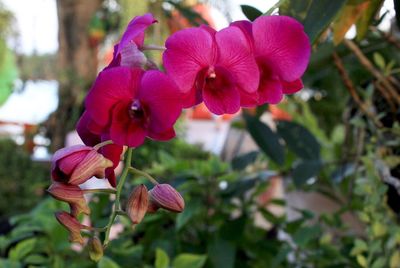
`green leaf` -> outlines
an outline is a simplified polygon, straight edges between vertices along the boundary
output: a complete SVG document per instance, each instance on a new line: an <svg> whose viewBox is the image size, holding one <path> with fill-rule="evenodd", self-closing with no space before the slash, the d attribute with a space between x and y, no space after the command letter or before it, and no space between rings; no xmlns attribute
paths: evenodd
<svg viewBox="0 0 400 268"><path fill-rule="evenodd" d="M16 261L14 261L6 259L0 258L0 267L3 268L19 268L23 267L22 264Z"/></svg>
<svg viewBox="0 0 400 268"><path fill-rule="evenodd" d="M179 213L176 219L176 230L178 231L187 224L192 217L196 214L200 206L200 205L198 202L194 201L190 201L186 206L186 207L182 213Z"/></svg>
<svg viewBox="0 0 400 268"><path fill-rule="evenodd" d="M232 168L236 170L242 170L253 163L257 158L260 153L257 151L251 151L253 152L246 153L235 157L232 161Z"/></svg>
<svg viewBox="0 0 400 268"><path fill-rule="evenodd" d="M358 264L362 267L367 267L368 263L366 258L363 255L359 254L361 255L357 255L356 257Z"/></svg>
<svg viewBox="0 0 400 268"><path fill-rule="evenodd" d="M311 43L315 43L319 37L327 28L347 1L348 0L338 0L334 1L328 0L303 0L301 1L286 1L281 5L279 10L281 15L286 15L291 16L303 23L305 32L308 34Z"/></svg>
<svg viewBox="0 0 400 268"><path fill-rule="evenodd" d="M242 5L240 6L242 10L242 11L247 18L251 21L253 21L257 18L263 14L262 12L255 8L251 6L247 5Z"/></svg>
<svg viewBox="0 0 400 268"><path fill-rule="evenodd" d="M385 0L369 0L369 4L367 10L364 11L359 19L356 24L357 34L357 40L360 41L364 38L368 31L369 27L371 24L375 16L379 11L384 1ZM396 2L398 1L393 1Z"/></svg>
<svg viewBox="0 0 400 268"><path fill-rule="evenodd" d="M321 232L321 231L320 227L316 226L306 226L308 227L303 227L297 230L293 237L294 242L300 247L306 246L306 244L310 242L310 241L319 237Z"/></svg>
<svg viewBox="0 0 400 268"><path fill-rule="evenodd" d="M386 69L385 68L385 64L386 66L385 60L381 54L377 52L374 52L373 55L373 59L375 64L382 70Z"/></svg>
<svg viewBox="0 0 400 268"><path fill-rule="evenodd" d="M385 257L380 257L376 259L373 263L371 267L372 268L382 268L387 267L387 263L385 262L387 262Z"/></svg>
<svg viewBox="0 0 400 268"><path fill-rule="evenodd" d="M24 241L18 243L10 252L9 256L10 260L19 261L21 260L35 249L36 239L37 238L29 238L31 239L22 240Z"/></svg>
<svg viewBox="0 0 400 268"><path fill-rule="evenodd" d="M213 267L217 267L232 268L234 267L235 260L236 248L233 243L230 242L220 238L216 238L209 246L208 251L208 255L212 264L213 264Z"/></svg>
<svg viewBox="0 0 400 268"><path fill-rule="evenodd" d="M356 4L350 3L345 5L339 14L339 17L335 21L333 25L333 41L335 45L339 44L343 39L350 28L359 18L365 11L368 8L369 2L363 2L365 1Z"/></svg>
<svg viewBox="0 0 400 268"><path fill-rule="evenodd" d="M173 260L172 267L175 268L202 268L206 262L207 256L203 255L189 254L185 253L179 255Z"/></svg>
<svg viewBox="0 0 400 268"><path fill-rule="evenodd" d="M169 266L169 261L170 263L169 257L165 251L159 248L156 249L155 267L156 268L168 268Z"/></svg>
<svg viewBox="0 0 400 268"><path fill-rule="evenodd" d="M281 166L284 162L285 157L284 153L284 149L279 141L279 136L275 133L265 124L255 117L244 113L244 116L248 130L253 139L265 154L271 158L275 162Z"/></svg>
<svg viewBox="0 0 400 268"><path fill-rule="evenodd" d="M279 134L285 141L290 150L294 153L301 158L311 160L315 159L319 159L320 155L320 145L314 136L310 131L301 125L297 123L285 121L279 121L277 128Z"/></svg>
<svg viewBox="0 0 400 268"><path fill-rule="evenodd" d="M98 263L97 267L100 268L120 268L120 266L115 262L111 259L105 256L103 256L103 257Z"/></svg>
<svg viewBox="0 0 400 268"><path fill-rule="evenodd" d="M295 162L294 168L292 172L292 176L294 181L294 184L298 187L302 186L307 180L317 175L319 172L322 166L322 164L320 160L305 160L304 161L300 161L296 163Z"/></svg>
<svg viewBox="0 0 400 268"><path fill-rule="evenodd" d="M49 261L50 260L46 257L38 254L34 254L26 257L24 261L26 263L32 264L39 265L47 264Z"/></svg>
<svg viewBox="0 0 400 268"><path fill-rule="evenodd" d="M322 32L326 29L336 16L343 6L348 0L338 0L334 1L330 0L313 0L307 12L306 17L303 22L305 32L307 33L310 39L311 43L315 43ZM296 2L295 0L290 2Z"/></svg>

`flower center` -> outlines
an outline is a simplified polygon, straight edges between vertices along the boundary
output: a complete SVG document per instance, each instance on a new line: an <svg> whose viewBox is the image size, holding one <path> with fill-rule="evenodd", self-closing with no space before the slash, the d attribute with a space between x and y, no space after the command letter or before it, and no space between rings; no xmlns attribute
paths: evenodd
<svg viewBox="0 0 400 268"><path fill-rule="evenodd" d="M132 103L129 110L129 115L132 119L137 120L142 120L145 116L145 112L142 105L141 104L139 100L135 99Z"/></svg>

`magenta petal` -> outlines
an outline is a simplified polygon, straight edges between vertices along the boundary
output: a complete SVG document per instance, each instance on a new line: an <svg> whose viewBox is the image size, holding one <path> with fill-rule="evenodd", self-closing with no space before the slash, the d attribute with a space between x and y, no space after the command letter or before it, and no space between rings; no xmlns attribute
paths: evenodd
<svg viewBox="0 0 400 268"><path fill-rule="evenodd" d="M184 94L188 94L191 90L195 89L195 81L198 74L202 69L214 64L215 58L215 53L213 37L208 31L201 28L189 28L176 32L167 39L166 44L166 50L163 55L163 64L169 76L173 79ZM193 105L192 103L186 103L183 107L189 107Z"/></svg>
<svg viewBox="0 0 400 268"><path fill-rule="evenodd" d="M146 130L141 126L139 122L134 121L129 117L130 102L125 103L121 103L115 106L112 113L113 115L110 131L110 136L114 143L121 146L125 145L131 147L137 147L143 143L146 135Z"/></svg>
<svg viewBox="0 0 400 268"><path fill-rule="evenodd" d="M218 66L222 66L230 72L234 77L236 84L243 90L249 92L256 92L259 84L259 72L258 67L247 39L245 35L238 27L231 26L219 31L216 35L216 40L218 47L219 55L218 62Z"/></svg>
<svg viewBox="0 0 400 268"><path fill-rule="evenodd" d="M90 151L81 151L77 152L74 152L56 162L60 170L61 171L65 174L70 174L81 161L82 163L82 161Z"/></svg>
<svg viewBox="0 0 400 268"><path fill-rule="evenodd" d="M286 94L293 94L301 90L304 86L300 78L296 80L291 82L281 81L282 83L283 93Z"/></svg>
<svg viewBox="0 0 400 268"><path fill-rule="evenodd" d="M250 47L253 52L254 48L254 42L252 34L252 23L249 21L243 20L239 20L241 21L235 21L231 23L230 22L230 26L234 26L239 28L243 33L245 36Z"/></svg>
<svg viewBox="0 0 400 268"><path fill-rule="evenodd" d="M292 81L300 78L305 71L309 61L311 50L311 46L309 40L300 23L291 17L283 16L262 16L253 21L253 35L256 53L256 56L262 58L269 65L274 67L274 71L278 74L281 79L287 81Z"/></svg>
<svg viewBox="0 0 400 268"><path fill-rule="evenodd" d="M170 140L176 136L175 130L171 127L171 128L163 132L159 133L152 132L148 134L149 138L151 138L155 140L162 141L166 141Z"/></svg>
<svg viewBox="0 0 400 268"><path fill-rule="evenodd" d="M84 143L84 144L89 146L93 146L100 142L100 135L96 134L95 134L88 129L92 127L91 126L95 129L97 125L92 121L88 113L85 111L82 115L78 122L76 126L77 133Z"/></svg>
<svg viewBox="0 0 400 268"><path fill-rule="evenodd" d="M118 145L114 144L110 144L103 147L98 151L106 158L112 161L113 162L113 166L109 168L106 169L105 172L106 177L110 183L113 187L116 187L116 177L114 171L114 170L118 165L121 159L121 155L123 151L123 146ZM101 136L102 141L110 140L110 136L108 135L102 135L102 138Z"/></svg>
<svg viewBox="0 0 400 268"><path fill-rule="evenodd" d="M144 41L144 32L151 24L158 22L156 21L151 13L147 13L147 14L133 18L128 25L122 37L117 51L117 55L119 54L124 47L128 44L132 42L136 44L138 48L142 48Z"/></svg>
<svg viewBox="0 0 400 268"><path fill-rule="evenodd" d="M276 104L280 102L281 101L283 97L282 86L280 81L276 79L265 79L261 81L260 87L258 92L259 94L259 105L266 103L272 104Z"/></svg>
<svg viewBox="0 0 400 268"><path fill-rule="evenodd" d="M182 110L182 93L171 79L165 74L159 71L151 70L153 71L148 71L143 75L141 86L137 96L140 101L146 105L149 115L149 120L148 133L160 133L168 130L173 126L180 115Z"/></svg>
<svg viewBox="0 0 400 268"><path fill-rule="evenodd" d="M97 78L92 88L86 97L85 104L87 111L95 123L100 127L105 127L109 124L111 117L111 111L114 105L123 100L131 100L133 97L138 87L143 70L137 68L133 69L126 67L115 67L102 71Z"/></svg>
<svg viewBox="0 0 400 268"><path fill-rule="evenodd" d="M92 150L92 148L88 146L82 145L76 145L68 147L67 147L57 150L54 154L52 158L52 162L56 162L61 159L74 153L79 152L83 152L87 151Z"/></svg>
<svg viewBox="0 0 400 268"><path fill-rule="evenodd" d="M241 107L250 108L257 106L259 102L259 96L258 92L249 93L244 91L240 91L240 105Z"/></svg>

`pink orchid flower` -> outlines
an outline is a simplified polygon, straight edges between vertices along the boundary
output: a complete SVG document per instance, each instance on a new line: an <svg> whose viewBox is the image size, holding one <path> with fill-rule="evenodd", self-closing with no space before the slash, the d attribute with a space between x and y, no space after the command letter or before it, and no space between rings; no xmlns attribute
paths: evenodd
<svg viewBox="0 0 400 268"><path fill-rule="evenodd" d="M88 130L93 133L99 132L108 133L115 144L122 146L136 147L142 144L146 136L156 140L168 140L176 136L173 127L181 112L181 93L174 83L168 76L158 70L144 71L138 68L116 67L102 71L97 78L93 87L87 96L85 102L86 110L93 123L88 125Z"/></svg>
<svg viewBox="0 0 400 268"><path fill-rule="evenodd" d="M90 146L94 146L99 143L105 141L110 140L109 134L105 133L102 133L102 128L97 125L90 117L88 113L85 111L79 120L76 127L77 132L84 144ZM105 169L105 176L108 180L111 186L116 187L116 176L114 170L118 165L121 159L121 155L123 152L123 146L114 144L109 144L100 148L99 151L104 157L112 161L113 165Z"/></svg>
<svg viewBox="0 0 400 268"><path fill-rule="evenodd" d="M267 103L275 104L280 102L283 98L283 94L293 94L303 88L301 77L305 71L309 61L311 50L311 46L308 38L301 24L293 18L285 16L261 16L252 23L248 21L238 21L231 24L231 26L239 28L246 36L249 45L252 49L260 71L260 84L256 95L242 94L242 102L247 105L252 106Z"/></svg>
<svg viewBox="0 0 400 268"><path fill-rule="evenodd" d="M209 110L218 115L226 113L232 114L237 112L242 104L240 94L252 94L257 91L259 80L259 73L258 68L245 34L241 30L236 27L228 27L218 32L206 26L186 29L177 32L170 36L166 42L166 50L163 55L163 63L168 75L173 79L180 88L184 94L184 108L189 108L203 101Z"/></svg>
<svg viewBox="0 0 400 268"><path fill-rule="evenodd" d="M143 67L147 64L147 59L143 52L144 41L145 31L148 27L157 22L151 13L147 13L147 14L133 18L128 25L118 44L114 46L114 52L113 59L108 68L113 67L120 66L139 67Z"/></svg>

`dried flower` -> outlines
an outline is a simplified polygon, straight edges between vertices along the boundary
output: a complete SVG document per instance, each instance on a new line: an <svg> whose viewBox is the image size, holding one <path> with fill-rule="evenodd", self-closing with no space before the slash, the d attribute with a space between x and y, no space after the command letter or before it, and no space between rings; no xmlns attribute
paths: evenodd
<svg viewBox="0 0 400 268"><path fill-rule="evenodd" d="M91 237L89 240L87 245L89 253L90 259L96 262L97 262L103 257L104 253L103 245L102 244L98 237Z"/></svg>
<svg viewBox="0 0 400 268"><path fill-rule="evenodd" d="M60 211L55 213L56 218L60 224L64 226L69 232L70 233L69 237L69 241L73 243L79 243L83 245L84 242L80 232L81 232L81 229L90 229L90 227L83 225L74 217L70 214L64 211Z"/></svg>
<svg viewBox="0 0 400 268"><path fill-rule="evenodd" d="M83 192L79 186L61 183L57 182L53 182L47 191L56 199L62 201L69 203L71 210L71 215L75 217L82 213L89 215L90 213L90 209L88 206L84 197Z"/></svg>

